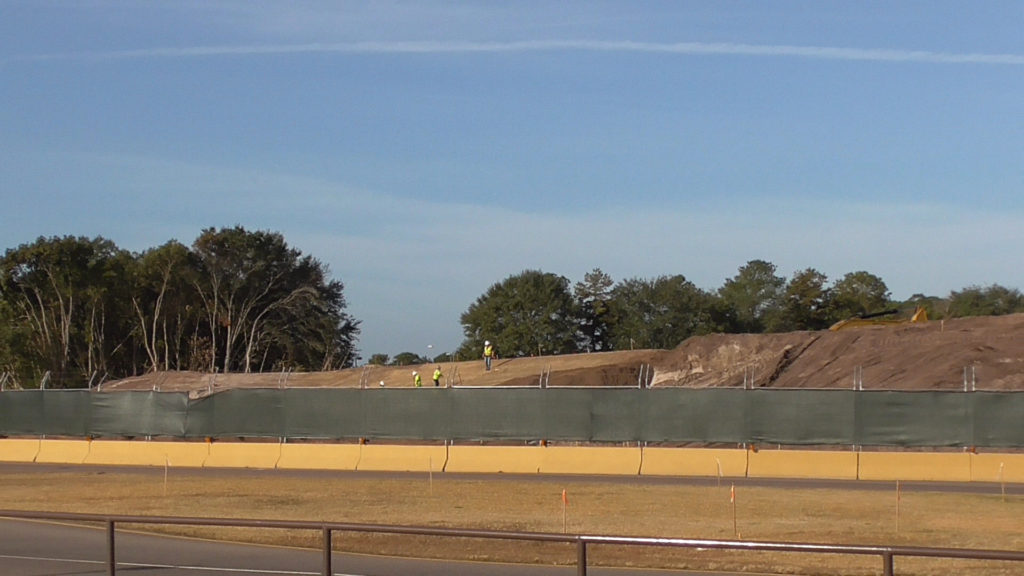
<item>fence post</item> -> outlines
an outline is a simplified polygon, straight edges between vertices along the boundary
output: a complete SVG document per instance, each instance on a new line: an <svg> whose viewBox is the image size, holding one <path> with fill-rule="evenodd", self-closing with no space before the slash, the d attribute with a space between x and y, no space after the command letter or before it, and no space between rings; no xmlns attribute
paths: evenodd
<svg viewBox="0 0 1024 576"><path fill-rule="evenodd" d="M587 564L586 541L582 539L577 539L577 576L587 576Z"/></svg>
<svg viewBox="0 0 1024 576"><path fill-rule="evenodd" d="M893 554L891 550L886 550L882 552L883 566L883 576L894 576L894 569Z"/></svg>
<svg viewBox="0 0 1024 576"><path fill-rule="evenodd" d="M106 528L108 549L107 568L107 572L108 576L116 576L116 562L115 539L115 524L113 520L108 520Z"/></svg>
<svg viewBox="0 0 1024 576"><path fill-rule="evenodd" d="M323 527L323 576L332 576L332 543L331 528L327 527Z"/></svg>

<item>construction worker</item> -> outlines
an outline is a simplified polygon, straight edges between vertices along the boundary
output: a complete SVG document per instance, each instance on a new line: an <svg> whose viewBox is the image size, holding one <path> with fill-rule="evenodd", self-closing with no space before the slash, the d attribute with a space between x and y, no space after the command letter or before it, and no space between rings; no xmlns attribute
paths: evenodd
<svg viewBox="0 0 1024 576"><path fill-rule="evenodd" d="M485 341L483 355L485 362L485 370L490 372L492 364L492 360L495 355L494 349L489 341Z"/></svg>
<svg viewBox="0 0 1024 576"><path fill-rule="evenodd" d="M417 387L421 387L422 385L422 381L421 377L417 371L413 371L414 381L414 386Z"/></svg>
<svg viewBox="0 0 1024 576"><path fill-rule="evenodd" d="M443 376L440 366L437 366L433 373L433 382L435 387L439 387L439 381Z"/></svg>

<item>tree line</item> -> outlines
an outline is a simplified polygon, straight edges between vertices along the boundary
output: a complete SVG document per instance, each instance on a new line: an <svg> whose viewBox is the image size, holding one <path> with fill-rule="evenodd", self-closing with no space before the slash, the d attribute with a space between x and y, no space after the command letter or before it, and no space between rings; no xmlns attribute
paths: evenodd
<svg viewBox="0 0 1024 576"><path fill-rule="evenodd" d="M325 264L288 246L281 234L237 228L204 229L189 248L174 240L140 253L126 252L107 239L64 236L45 238L7 250L0 263L0 373L13 383L54 387L85 387L109 378L119 378L160 370L192 370L212 372L251 372L293 370L327 370L353 366L357 359L355 345L360 323L347 314L342 282L330 279Z"/></svg>
<svg viewBox="0 0 1024 576"><path fill-rule="evenodd" d="M204 229L190 247L175 241L138 253L126 252L105 238L50 237L7 250L0 262L0 379L30 386L44 383L49 387L80 387L157 370L187 370L213 372L321 371L355 366L361 359L356 346L360 322L347 314L343 283L330 279L326 265L290 247L279 233L236 228ZM716 290L702 290L681 275L615 280L597 268L575 283L560 275L529 269L492 285L459 317L465 337L457 351L428 358L409 352L371 355L368 363L400 365L478 358L487 339L506 357L654 348L670 350L691 336L713 333L757 333L823 329L840 320L867 314L924 307L932 319L1024 312L1024 299L1019 290L998 285L972 286L940 298L917 293L905 302L894 302L883 279L866 271L851 272L832 282L812 267L783 278L770 261L750 260Z"/></svg>
<svg viewBox="0 0 1024 576"><path fill-rule="evenodd" d="M616 281L598 268L584 275L584 279L573 284L565 277L536 270L527 270L493 285L460 316L465 338L456 354L459 359L479 358L484 342L490 340L505 357L637 349L672 349L691 336L715 333L763 333L826 329L840 320L877 313L911 313L921 306L932 319L1024 312L1024 297L1019 290L996 285L968 287L944 297L915 294L905 301L894 301L883 279L866 271L850 272L831 283L825 274L813 268L797 271L788 279L778 274L775 264L762 260L750 260L716 290L702 290L681 275L667 275L654 278L632 278ZM417 359L415 355L403 353L395 361Z"/></svg>

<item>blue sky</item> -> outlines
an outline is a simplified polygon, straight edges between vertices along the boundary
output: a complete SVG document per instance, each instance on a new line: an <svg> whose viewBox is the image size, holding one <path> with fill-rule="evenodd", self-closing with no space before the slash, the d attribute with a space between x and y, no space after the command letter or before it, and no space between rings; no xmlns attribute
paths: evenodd
<svg viewBox="0 0 1024 576"><path fill-rule="evenodd" d="M362 354L452 351L463 339L458 316L493 284L529 268L553 272L575 281L597 266L617 280L681 273L701 288L716 289L750 259L769 260L783 276L811 266L834 279L863 269L883 277L896 299L919 293L942 296L972 284L1024 287L1024 3L1013 1L789 2L428 2L84 1L0 0L0 249L52 235L102 236L136 252L176 239L189 245L204 228L234 226L281 232L290 245L321 260L345 284L350 313L362 322Z"/></svg>

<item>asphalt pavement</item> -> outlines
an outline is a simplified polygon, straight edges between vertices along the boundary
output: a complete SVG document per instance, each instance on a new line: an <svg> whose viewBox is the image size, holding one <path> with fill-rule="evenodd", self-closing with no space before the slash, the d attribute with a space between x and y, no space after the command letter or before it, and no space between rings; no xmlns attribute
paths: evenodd
<svg viewBox="0 0 1024 576"><path fill-rule="evenodd" d="M270 546L264 546L162 536L119 530L115 533L116 574L135 576L313 576L323 574L322 551ZM102 576L108 574L106 529L51 522L0 519L0 573L4 576ZM332 575L339 576L569 576L577 573L575 566L550 566L431 560L336 553L332 554ZM587 573L596 576L707 576L699 572L597 568L591 567ZM729 576L719 572L714 576Z"/></svg>

